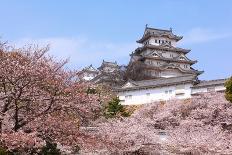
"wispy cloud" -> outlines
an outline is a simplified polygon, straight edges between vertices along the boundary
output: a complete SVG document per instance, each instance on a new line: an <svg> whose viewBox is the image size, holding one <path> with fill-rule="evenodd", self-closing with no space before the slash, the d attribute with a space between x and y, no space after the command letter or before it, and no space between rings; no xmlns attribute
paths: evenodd
<svg viewBox="0 0 232 155"><path fill-rule="evenodd" d="M84 38L65 38L59 37L57 38L41 38L39 39L25 38L14 41L13 43L16 47L20 47L26 44L37 44L40 46L46 46L44 45L50 44L51 50L50 48L49 54L56 57L56 58L61 59L69 58L70 62L69 67L77 69L81 69L80 68L90 64L97 66L100 64L103 59L110 61L117 61L120 63L126 64L129 60L129 54L134 50L137 45L134 43L118 43L118 44L107 42L94 41L90 39Z"/></svg>
<svg viewBox="0 0 232 155"><path fill-rule="evenodd" d="M184 39L180 41L181 46L182 45L191 44L196 44L208 42L216 40L224 39L227 38L232 37L232 33L227 33L231 31L214 31L210 29L199 28L195 28L184 34Z"/></svg>

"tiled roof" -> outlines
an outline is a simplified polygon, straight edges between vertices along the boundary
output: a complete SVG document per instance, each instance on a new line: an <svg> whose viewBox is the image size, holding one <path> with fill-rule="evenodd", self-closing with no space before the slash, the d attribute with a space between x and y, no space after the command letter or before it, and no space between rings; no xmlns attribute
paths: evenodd
<svg viewBox="0 0 232 155"><path fill-rule="evenodd" d="M215 80L211 80L205 81L207 80L201 81L200 80L200 84L199 82L198 84L193 86L193 88L199 88L213 86L220 85L224 85L227 79L219 79Z"/></svg>
<svg viewBox="0 0 232 155"><path fill-rule="evenodd" d="M169 30L158 29L154 28L146 27L143 37L136 42L141 43L147 39L153 36L156 37L160 37L164 36L170 38L170 39L174 39L178 41L182 39L183 38L182 36L178 36L173 34L171 29Z"/></svg>
<svg viewBox="0 0 232 155"><path fill-rule="evenodd" d="M171 46L166 46L158 45L160 46L155 45L147 44L149 45L145 45L136 49L135 51L137 54L137 52L139 53L143 51L143 50L148 48L149 49L153 49L164 50L171 51L180 52L186 54L192 50L180 48Z"/></svg>
<svg viewBox="0 0 232 155"><path fill-rule="evenodd" d="M107 66L107 67L118 68L119 68L119 67L116 61L114 62L110 62L103 60L102 64L101 65L98 69L101 69Z"/></svg>
<svg viewBox="0 0 232 155"><path fill-rule="evenodd" d="M131 80L126 83L125 85L120 88L116 88L116 91L120 91L135 90L140 89L155 88L157 87L168 86L183 83L193 83L197 82L197 79L195 75L188 75L186 76L182 76L166 78L159 78L150 80L134 81ZM127 87L128 82L131 85Z"/></svg>
<svg viewBox="0 0 232 155"><path fill-rule="evenodd" d="M188 59L189 60L181 60L177 57L178 58L168 58L161 56L163 57L157 57L145 56L141 56L142 58L149 59L161 60L173 62L178 62L182 63L193 64L197 63L197 61L193 61Z"/></svg>
<svg viewBox="0 0 232 155"><path fill-rule="evenodd" d="M99 71L92 66L92 63L91 65L86 67L83 69L81 70L83 71L79 71L82 73L84 72L93 73L98 73Z"/></svg>

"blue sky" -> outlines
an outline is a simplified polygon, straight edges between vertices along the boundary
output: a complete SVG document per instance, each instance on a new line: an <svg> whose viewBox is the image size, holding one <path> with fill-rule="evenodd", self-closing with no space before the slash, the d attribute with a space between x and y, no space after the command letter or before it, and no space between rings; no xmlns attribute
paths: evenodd
<svg viewBox="0 0 232 155"><path fill-rule="evenodd" d="M70 58L69 68L79 69L87 65L92 64L97 67L104 59L110 61L116 61L121 64L127 64L129 60L129 54L139 45L134 42L142 36L146 23L151 27L169 29L171 26L176 34L185 36L178 46L193 50L187 55L194 60L198 60L197 64L192 67L206 72L199 79L208 79L225 78L232 75L232 11L232 0L226 0L139 0L57 0L0 0L0 13L2 17L0 28L0 35L2 40L8 40L10 44L13 44L18 47L28 43L35 43L43 46L47 44L51 46L50 54L59 59Z"/></svg>

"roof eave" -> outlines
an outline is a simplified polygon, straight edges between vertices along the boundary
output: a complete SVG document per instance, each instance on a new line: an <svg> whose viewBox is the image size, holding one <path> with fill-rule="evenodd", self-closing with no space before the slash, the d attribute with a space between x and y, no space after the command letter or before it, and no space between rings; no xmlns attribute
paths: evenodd
<svg viewBox="0 0 232 155"><path fill-rule="evenodd" d="M155 85L154 87L154 85L144 86L140 86L125 88L121 88L117 89L118 92L129 91L134 90L145 89L156 88L168 86L180 84L187 83L193 83L196 81L192 79L193 80L189 80L178 82L166 84Z"/></svg>

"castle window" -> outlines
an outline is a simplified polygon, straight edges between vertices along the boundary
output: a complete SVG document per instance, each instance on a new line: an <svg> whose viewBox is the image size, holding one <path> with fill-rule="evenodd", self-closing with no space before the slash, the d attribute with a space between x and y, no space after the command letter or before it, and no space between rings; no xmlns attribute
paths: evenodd
<svg viewBox="0 0 232 155"><path fill-rule="evenodd" d="M124 97L127 99L132 99L132 95L128 95Z"/></svg>
<svg viewBox="0 0 232 155"><path fill-rule="evenodd" d="M164 40L162 40L162 43L164 43Z"/></svg>
<svg viewBox="0 0 232 155"><path fill-rule="evenodd" d="M159 56L155 53L151 54L155 57L157 57Z"/></svg>
<svg viewBox="0 0 232 155"><path fill-rule="evenodd" d="M184 60L184 57L180 57L180 60Z"/></svg>
<svg viewBox="0 0 232 155"><path fill-rule="evenodd" d="M146 93L146 97L147 95L149 98L150 94L151 93Z"/></svg>
<svg viewBox="0 0 232 155"><path fill-rule="evenodd" d="M208 89L207 87L207 92L214 92L215 91L215 87L209 87Z"/></svg>
<svg viewBox="0 0 232 155"><path fill-rule="evenodd" d="M167 90L166 89L165 94L172 94L172 90Z"/></svg>
<svg viewBox="0 0 232 155"><path fill-rule="evenodd" d="M161 43L161 40L159 40L159 43Z"/></svg>
<svg viewBox="0 0 232 155"><path fill-rule="evenodd" d="M157 40L155 38L155 43L157 43Z"/></svg>

